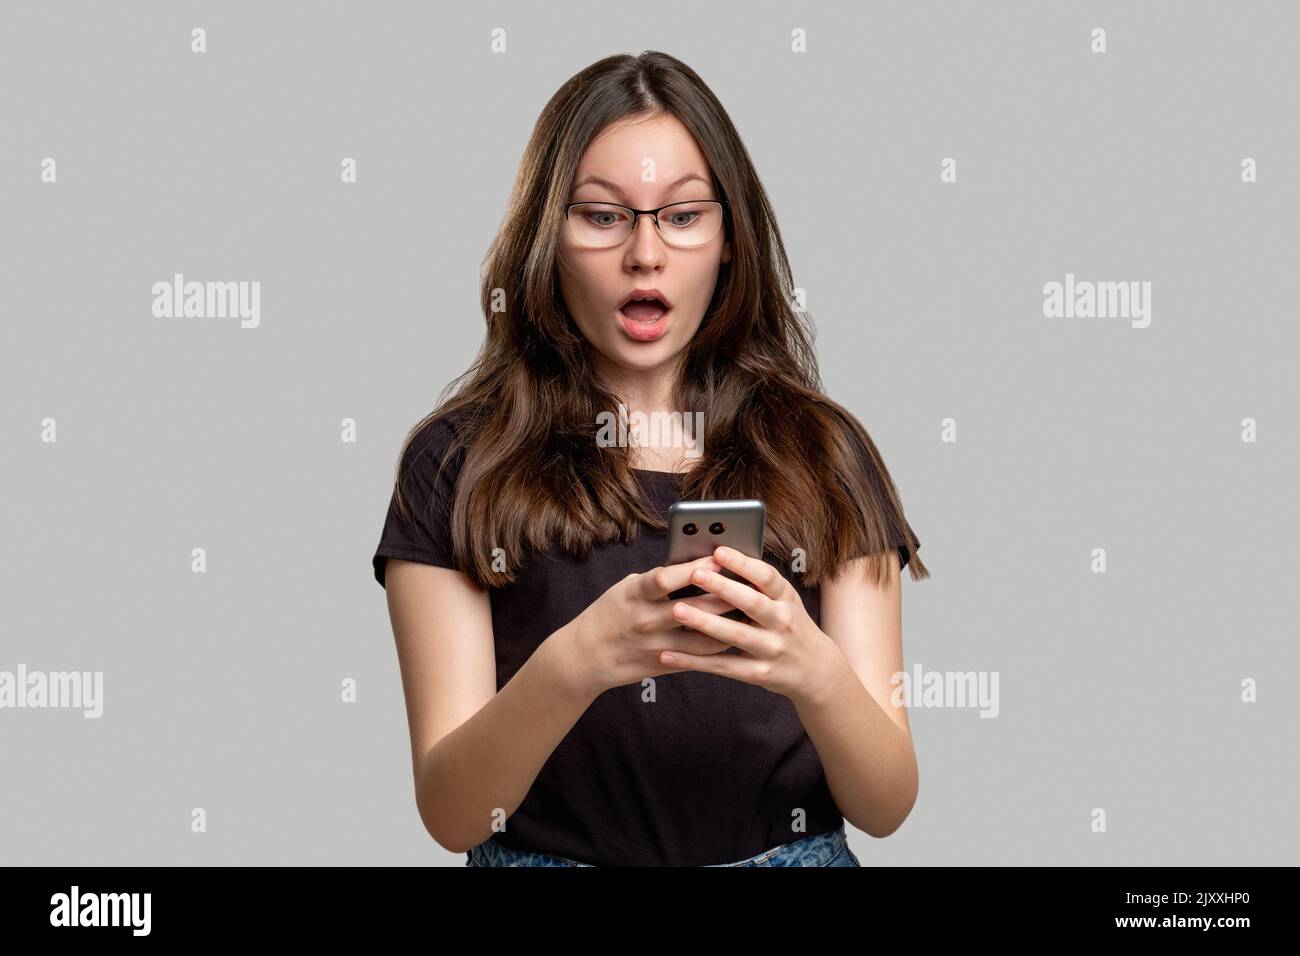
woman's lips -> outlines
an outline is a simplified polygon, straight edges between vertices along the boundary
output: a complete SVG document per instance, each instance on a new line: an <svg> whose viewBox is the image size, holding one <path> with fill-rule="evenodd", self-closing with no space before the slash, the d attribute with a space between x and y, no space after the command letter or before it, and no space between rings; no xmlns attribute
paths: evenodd
<svg viewBox="0 0 1300 956"><path fill-rule="evenodd" d="M656 340L662 336L667 330L671 308L664 311L658 318L651 320L643 320L631 318L620 308L617 313L620 324L628 335L635 341L648 342Z"/></svg>

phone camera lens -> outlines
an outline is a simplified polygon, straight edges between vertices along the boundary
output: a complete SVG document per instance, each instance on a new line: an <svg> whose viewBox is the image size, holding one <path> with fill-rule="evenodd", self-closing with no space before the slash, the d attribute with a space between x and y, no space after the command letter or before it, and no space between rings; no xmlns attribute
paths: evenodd
<svg viewBox="0 0 1300 956"><path fill-rule="evenodd" d="M709 532L714 535L720 535L725 531L723 524L720 522L714 522L709 527Z"/></svg>
<svg viewBox="0 0 1300 956"><path fill-rule="evenodd" d="M698 530L696 525L693 523L686 523L682 529L683 533L687 535L692 535L696 534Z"/></svg>

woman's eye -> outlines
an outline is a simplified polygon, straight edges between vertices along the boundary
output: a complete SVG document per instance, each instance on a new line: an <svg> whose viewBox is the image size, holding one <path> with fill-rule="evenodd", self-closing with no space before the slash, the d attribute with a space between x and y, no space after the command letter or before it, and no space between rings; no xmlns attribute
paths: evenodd
<svg viewBox="0 0 1300 956"><path fill-rule="evenodd" d="M694 217L699 215L696 213L684 212L673 214L670 218L671 224L678 227L682 227L690 225Z"/></svg>

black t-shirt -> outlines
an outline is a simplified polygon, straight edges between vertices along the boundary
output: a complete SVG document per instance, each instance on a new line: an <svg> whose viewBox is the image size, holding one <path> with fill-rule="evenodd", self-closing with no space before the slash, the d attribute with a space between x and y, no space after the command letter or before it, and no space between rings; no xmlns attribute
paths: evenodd
<svg viewBox="0 0 1300 956"><path fill-rule="evenodd" d="M548 758L520 806L494 838L506 847L561 856L592 865L713 865L746 859L777 845L835 830L844 821L830 793L818 755L788 697L741 681L696 671L657 676L653 701L644 700L641 681L613 688L599 694ZM585 562L552 549L523 563L515 583L489 591L499 691L542 642L630 572L640 573L664 563L667 536L644 525L634 542L597 545ZM388 556L452 568L449 521L451 497L465 452L461 448L434 488L434 478L454 425L444 417L425 429L404 455L399 474L413 519L403 520L391 504L372 566L381 586ZM676 499L683 475L638 470L637 479L663 514ZM819 589L802 587L773 555L764 555L797 589L812 620L819 623ZM792 829L800 816L806 828ZM908 526L914 547L920 543Z"/></svg>

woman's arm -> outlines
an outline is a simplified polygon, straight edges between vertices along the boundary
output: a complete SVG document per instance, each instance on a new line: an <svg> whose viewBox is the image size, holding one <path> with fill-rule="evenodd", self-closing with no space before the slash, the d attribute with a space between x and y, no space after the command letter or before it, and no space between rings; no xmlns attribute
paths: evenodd
<svg viewBox="0 0 1300 956"><path fill-rule="evenodd" d="M567 627L552 633L498 693L489 596L461 572L443 567L389 558L385 574L388 606L397 646L410 731L417 809L432 838L450 852L466 852L492 835L494 821L507 819L523 800L547 759L595 698L577 679L580 669L571 662Z"/></svg>
<svg viewBox="0 0 1300 956"><path fill-rule="evenodd" d="M801 719L820 756L835 803L854 826L872 836L881 838L895 831L911 812L918 792L918 768L905 706L891 704L892 677L903 670L901 627L901 572L897 552L891 552L893 572L887 584L880 587L868 580L860 567L865 559L850 563L821 585L820 627L844 656L841 665L830 669L831 679L821 686L817 694L794 701Z"/></svg>

